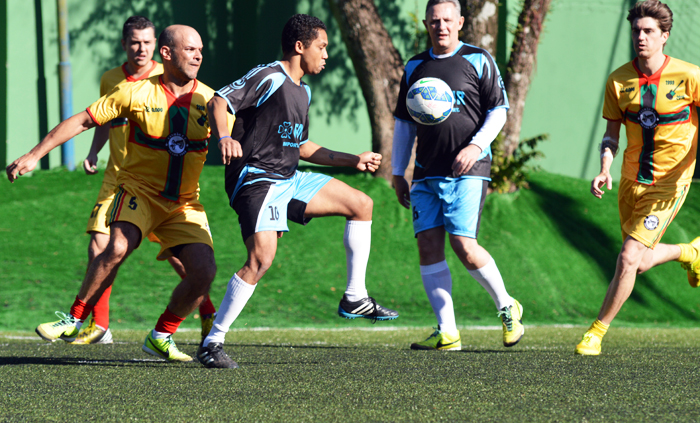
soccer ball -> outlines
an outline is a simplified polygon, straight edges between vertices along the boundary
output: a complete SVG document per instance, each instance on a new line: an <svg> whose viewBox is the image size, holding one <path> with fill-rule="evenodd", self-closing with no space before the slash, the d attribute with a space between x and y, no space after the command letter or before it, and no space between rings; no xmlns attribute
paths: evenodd
<svg viewBox="0 0 700 423"><path fill-rule="evenodd" d="M406 101L407 109L412 118L417 122L426 125L436 125L446 120L452 111L454 100L453 93L449 86L442 79L429 77L431 78L421 78L412 85L408 91Z"/></svg>

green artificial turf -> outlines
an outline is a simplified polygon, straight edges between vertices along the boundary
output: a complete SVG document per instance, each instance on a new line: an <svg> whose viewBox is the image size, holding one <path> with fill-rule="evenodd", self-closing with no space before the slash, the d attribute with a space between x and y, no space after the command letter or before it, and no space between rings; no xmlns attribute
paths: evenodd
<svg viewBox="0 0 700 423"><path fill-rule="evenodd" d="M407 345L428 335L425 329L395 328L388 330L359 329L355 321L352 330L287 329L231 331L227 337L227 351L242 367L236 370L207 369L196 363L165 363L139 350L146 331L114 331L115 345L71 346L60 341L48 345L29 332L0 332L0 421L218 421L387 421L656 422L699 421L700 401L693 388L699 376L696 352L700 346L698 329L650 329L612 328L603 342L604 354L598 357L574 356L573 350L585 327L527 327L525 337L517 346L507 349L501 345L501 329L481 330L462 329L463 350L456 352L411 351ZM176 334L179 348L192 355L200 336L195 330Z"/></svg>
<svg viewBox="0 0 700 423"><path fill-rule="evenodd" d="M589 192L589 181L542 173L533 175L529 189L512 194L487 196L478 239L496 260L510 294L523 303L526 323L551 324L559 323L590 324L598 311L614 269L615 260L621 244L615 190L598 201ZM54 310L68 311L80 286L86 267L88 236L83 231L101 182L101 176L87 176L80 172L52 171L36 172L13 183L0 183L0 275L0 330L33 330L39 323L55 320ZM340 217L316 218L306 227L290 223L290 232L280 239L277 258L233 327L348 327L348 323L336 316L337 305L345 288L345 255L342 240L345 221ZM431 327L436 322L422 287L410 211L399 206L392 189L385 181L351 171L321 169L369 194L374 200L371 255L367 275L367 288L382 305L399 310L401 316L390 325ZM115 329L144 329L152 327L165 307L178 278L166 263L154 260L159 248L147 241L120 268L111 300L111 327ZM677 263L668 263L639 276L635 290L614 325L687 327L699 324L700 292L689 288L684 272ZM201 199L207 211L214 239L218 273L210 292L217 307L231 275L242 266L246 257L235 213L227 204L222 167L206 166L201 179ZM499 325L491 298L461 265L450 250L447 255L454 281L453 294L458 325ZM686 242L700 234L700 194L692 188L685 205L663 239L667 242ZM196 315L182 323L184 328L197 328Z"/></svg>

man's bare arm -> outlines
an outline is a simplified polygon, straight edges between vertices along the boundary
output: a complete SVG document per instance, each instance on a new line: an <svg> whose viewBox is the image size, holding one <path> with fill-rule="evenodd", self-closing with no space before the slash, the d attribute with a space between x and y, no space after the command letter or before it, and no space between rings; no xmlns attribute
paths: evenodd
<svg viewBox="0 0 700 423"><path fill-rule="evenodd" d="M16 160L6 168L6 173L10 182L14 182L18 177L33 170L39 160L56 147L66 142L84 131L97 126L90 116L87 111L83 111L62 122L48 133L49 134L37 145L26 154Z"/></svg>
<svg viewBox="0 0 700 423"><path fill-rule="evenodd" d="M222 156L222 164L229 165L232 160L242 157L242 149L240 144L237 140L233 140L228 126L228 104L222 97L215 95L207 104L210 125L212 133L212 139L217 140Z"/></svg>

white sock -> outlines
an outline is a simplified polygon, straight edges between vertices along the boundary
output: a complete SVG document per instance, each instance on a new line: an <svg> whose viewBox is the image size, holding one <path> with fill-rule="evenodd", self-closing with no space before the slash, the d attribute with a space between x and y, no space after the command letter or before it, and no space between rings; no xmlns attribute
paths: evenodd
<svg viewBox="0 0 700 423"><path fill-rule="evenodd" d="M503 280L499 271L493 258L491 258L488 264L479 269L473 270L468 270L469 274L480 283L485 290L489 293L496 305L497 310L515 304L513 299L507 292Z"/></svg>
<svg viewBox="0 0 700 423"><path fill-rule="evenodd" d="M368 293L365 284L366 271L369 258L371 243L371 221L365 221L347 220L344 235L344 243L346 251L347 271L347 285L345 293L348 300L352 302L368 297Z"/></svg>
<svg viewBox="0 0 700 423"><path fill-rule="evenodd" d="M255 285L250 285L243 280L235 273L228 283L227 290L218 311L212 328L210 332L203 342L203 346L208 346L211 342L220 343L224 343L225 336L229 329L251 297L255 289Z"/></svg>
<svg viewBox="0 0 700 423"><path fill-rule="evenodd" d="M151 333L152 338L155 339L164 339L172 335L171 333L162 332L156 331L154 328Z"/></svg>
<svg viewBox="0 0 700 423"><path fill-rule="evenodd" d="M453 334L457 331L452 298L451 295L452 285L451 273L447 264L444 260L438 263L420 267L421 274L425 291L431 304L441 330L448 333Z"/></svg>

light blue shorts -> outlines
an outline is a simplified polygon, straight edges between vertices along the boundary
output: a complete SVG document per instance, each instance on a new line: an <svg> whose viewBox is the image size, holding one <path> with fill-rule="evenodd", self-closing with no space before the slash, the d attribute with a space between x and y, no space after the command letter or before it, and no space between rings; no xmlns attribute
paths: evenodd
<svg viewBox="0 0 700 423"><path fill-rule="evenodd" d="M459 236L463 236L476 239L480 224L480 220L489 181L485 179L475 178L441 179L428 179L414 183L411 189L411 202L412 206L414 231L416 235L420 232L433 228L443 226L448 233Z"/></svg>
<svg viewBox="0 0 700 423"><path fill-rule="evenodd" d="M332 177L316 173L297 171L291 178L278 180L268 179L260 179L243 184L237 192L232 206L238 215L244 241L255 232L270 231L289 232L287 220L306 225L310 219L304 218L306 206L322 187L332 179Z"/></svg>

